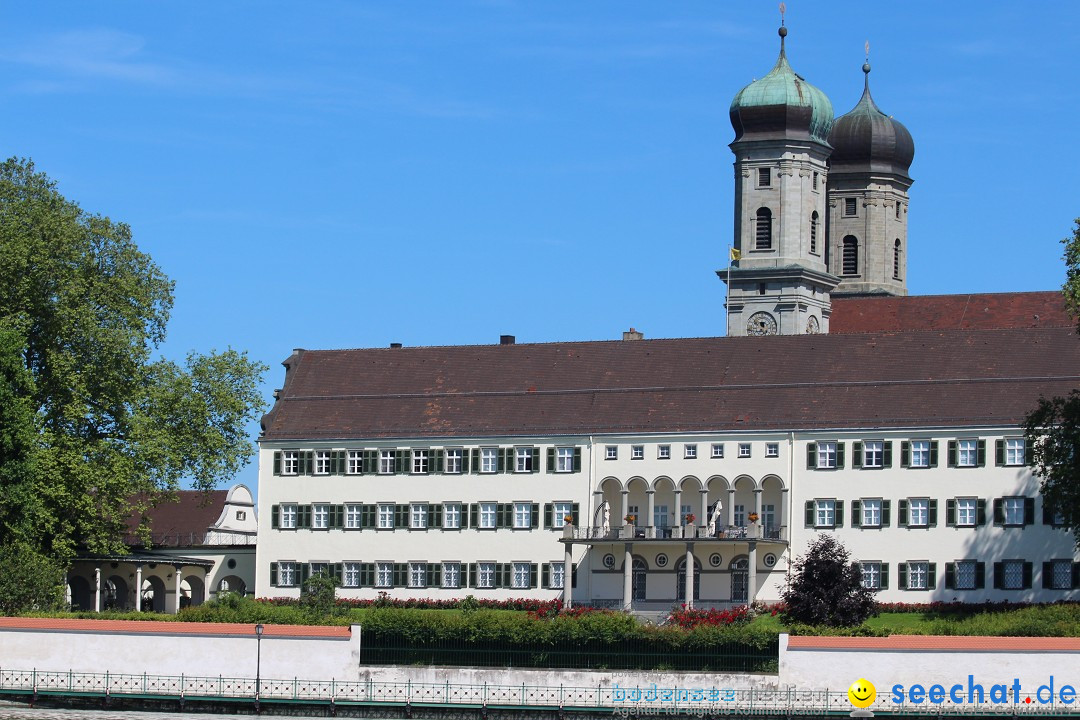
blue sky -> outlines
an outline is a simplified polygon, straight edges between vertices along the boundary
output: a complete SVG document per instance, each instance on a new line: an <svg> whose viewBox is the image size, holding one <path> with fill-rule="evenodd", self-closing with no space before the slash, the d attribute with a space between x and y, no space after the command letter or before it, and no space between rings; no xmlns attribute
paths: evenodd
<svg viewBox="0 0 1080 720"><path fill-rule="evenodd" d="M291 349L491 343L510 333L521 342L611 339L633 325L650 338L722 335L724 286L713 272L724 265L732 234L731 98L741 87L768 72L777 57L779 13L775 2L617 0L155 3L111 2L0 3L0 153L33 158L71 200L132 226L137 241L176 282L176 304L164 355L233 346L269 364L266 394L283 382L281 363ZM871 41L872 89L879 106L909 127L916 144L909 222L909 291L915 294L1054 289L1064 281L1060 242L1080 212L1076 131L1080 100L1075 81L1080 13L1070 3L789 2L788 57L797 72L829 94L838 115L852 109L862 90L863 42ZM238 479L255 485L253 465Z"/></svg>

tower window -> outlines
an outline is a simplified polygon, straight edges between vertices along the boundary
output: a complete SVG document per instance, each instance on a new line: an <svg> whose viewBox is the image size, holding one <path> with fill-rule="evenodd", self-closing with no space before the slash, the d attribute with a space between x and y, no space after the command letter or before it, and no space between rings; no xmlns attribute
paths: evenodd
<svg viewBox="0 0 1080 720"><path fill-rule="evenodd" d="M858 275L858 239L854 236L849 235L843 238L842 259L842 275Z"/></svg>
<svg viewBox="0 0 1080 720"><path fill-rule="evenodd" d="M818 190L819 184L818 186L819 180L819 172L813 172L812 177L812 190Z"/></svg>
<svg viewBox="0 0 1080 720"><path fill-rule="evenodd" d="M769 168L758 168L758 187L771 187L771 174Z"/></svg>
<svg viewBox="0 0 1080 720"><path fill-rule="evenodd" d="M767 208L760 208L756 214L755 239L755 249L760 250L768 250L772 248L772 212Z"/></svg>
<svg viewBox="0 0 1080 720"><path fill-rule="evenodd" d="M901 277L900 273L901 261L901 242L899 238L896 238L894 246L893 271L893 278L899 280Z"/></svg>
<svg viewBox="0 0 1080 720"><path fill-rule="evenodd" d="M758 294L761 295L765 295L767 290L767 284L765 283L759 283L758 288Z"/></svg>
<svg viewBox="0 0 1080 720"><path fill-rule="evenodd" d="M814 211L811 216L810 225L810 252L816 254L818 250L817 244L818 226L819 215L817 211Z"/></svg>
<svg viewBox="0 0 1080 720"><path fill-rule="evenodd" d="M901 216L901 204L898 200L895 204L895 217L898 221L899 220Z"/></svg>
<svg viewBox="0 0 1080 720"><path fill-rule="evenodd" d="M844 216L849 217L853 217L857 215L857 198L844 198Z"/></svg>

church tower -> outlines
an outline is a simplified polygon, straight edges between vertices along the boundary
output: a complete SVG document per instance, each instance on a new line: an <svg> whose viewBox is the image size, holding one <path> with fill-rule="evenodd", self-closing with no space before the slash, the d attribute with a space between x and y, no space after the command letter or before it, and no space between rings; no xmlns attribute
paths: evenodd
<svg viewBox="0 0 1080 720"><path fill-rule="evenodd" d="M906 295L908 191L912 183L908 170L914 156L913 140L907 129L898 121L884 114L874 102L869 87L870 66L868 62L862 66L865 77L863 94L856 107L836 120L828 139L832 147L828 193L828 269L841 280L832 294Z"/></svg>
<svg viewBox="0 0 1080 720"><path fill-rule="evenodd" d="M785 47L786 27L780 26L780 56L769 74L740 90L730 106L730 118L736 136L730 146L735 156L734 248L731 267L716 272L728 284L727 313L727 336L782 334L786 335L827 332L831 310L830 293L840 280L827 270L825 229L828 170L826 164L832 150L827 140L834 120L833 107L825 94L794 72L787 59Z"/></svg>

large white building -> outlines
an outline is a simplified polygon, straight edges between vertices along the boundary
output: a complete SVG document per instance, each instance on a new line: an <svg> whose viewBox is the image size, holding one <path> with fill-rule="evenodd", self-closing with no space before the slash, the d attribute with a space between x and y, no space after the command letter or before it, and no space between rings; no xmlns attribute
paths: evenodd
<svg viewBox="0 0 1080 720"><path fill-rule="evenodd" d="M260 439L258 596L296 596L306 575L324 569L339 575L343 597L554 597L597 605L661 609L682 601L715 606L777 599L791 562L819 532L835 533L862 563L864 579L886 601L1058 600L1077 596L1078 574L1073 540L1043 508L1019 424L1040 396L1065 394L1080 382L1080 343L1058 293L906 297L907 194L914 148L906 128L877 109L867 87L856 109L834 121L829 100L790 69L783 45L773 72L740 91L732 105L736 178L735 263L718 273L729 285L727 338L646 340L631 329L620 341L518 345L507 335L496 345L293 352Z"/></svg>

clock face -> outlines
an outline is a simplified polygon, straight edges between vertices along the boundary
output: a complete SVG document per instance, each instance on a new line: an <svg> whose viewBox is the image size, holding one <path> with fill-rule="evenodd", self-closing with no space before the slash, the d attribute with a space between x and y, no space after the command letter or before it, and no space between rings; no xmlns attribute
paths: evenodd
<svg viewBox="0 0 1080 720"><path fill-rule="evenodd" d="M818 334L820 330L819 322L816 316L809 316L806 327L806 334Z"/></svg>
<svg viewBox="0 0 1080 720"><path fill-rule="evenodd" d="M753 336L775 335L777 332L777 325L775 320L768 312L756 312L749 317L747 324L747 334Z"/></svg>

